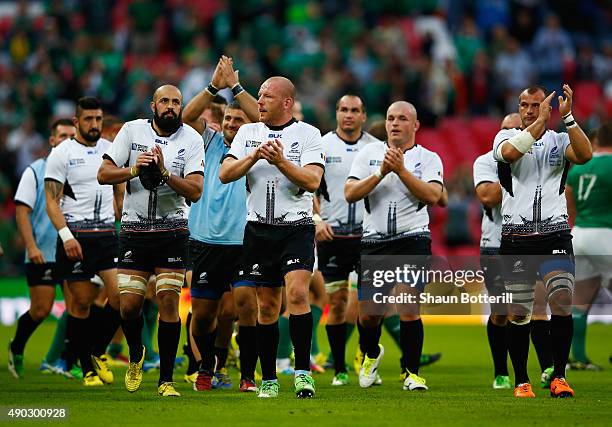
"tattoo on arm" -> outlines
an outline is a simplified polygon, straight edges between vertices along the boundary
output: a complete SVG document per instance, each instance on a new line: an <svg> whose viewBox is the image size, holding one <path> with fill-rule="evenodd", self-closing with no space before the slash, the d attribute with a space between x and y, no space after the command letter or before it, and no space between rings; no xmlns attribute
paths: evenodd
<svg viewBox="0 0 612 427"><path fill-rule="evenodd" d="M64 185L59 182L51 180L46 180L45 183L45 191L50 195L53 200L59 200L61 197L63 193L63 186Z"/></svg>

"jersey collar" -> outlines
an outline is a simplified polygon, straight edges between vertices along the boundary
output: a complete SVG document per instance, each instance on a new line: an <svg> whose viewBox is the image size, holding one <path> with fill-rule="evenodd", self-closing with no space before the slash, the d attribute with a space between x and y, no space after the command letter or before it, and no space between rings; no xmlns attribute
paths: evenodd
<svg viewBox="0 0 612 427"><path fill-rule="evenodd" d="M282 130L287 127L288 127L294 123L298 123L296 119L292 117L288 122L282 125L276 126L270 125L266 125L270 130L277 131Z"/></svg>
<svg viewBox="0 0 612 427"><path fill-rule="evenodd" d="M362 130L359 136L356 140L352 141L347 140L339 136L339 134L335 131L333 131L333 135L334 134L347 145L353 145L357 144L364 134L364 133Z"/></svg>
<svg viewBox="0 0 612 427"><path fill-rule="evenodd" d="M146 119L154 133L161 138L165 138L169 139L174 135L183 127L184 123L181 123L181 124L177 130L173 133L169 135L165 136L160 135L155 129L152 124L152 120L150 119Z"/></svg>
<svg viewBox="0 0 612 427"><path fill-rule="evenodd" d="M404 154L409 151L417 147L419 145L415 142L412 147L405 149L403 153ZM391 148L388 143L388 141L384 141L384 145L388 148Z"/></svg>

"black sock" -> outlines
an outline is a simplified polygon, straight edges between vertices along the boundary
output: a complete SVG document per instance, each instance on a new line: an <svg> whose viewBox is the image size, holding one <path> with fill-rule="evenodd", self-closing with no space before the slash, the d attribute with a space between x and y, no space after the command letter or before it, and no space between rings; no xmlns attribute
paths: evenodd
<svg viewBox="0 0 612 427"><path fill-rule="evenodd" d="M208 371L210 373L214 373L216 361L215 356L215 349L214 345L216 337L216 329L209 333L205 333L201 335L196 335L194 331L193 337L201 356L200 370L204 371Z"/></svg>
<svg viewBox="0 0 612 427"><path fill-rule="evenodd" d="M326 329L331 350L334 362L335 374L342 373L346 373L345 355L346 351L346 343L347 325L346 323L347 322L335 325L326 325Z"/></svg>
<svg viewBox="0 0 612 427"><path fill-rule="evenodd" d="M502 375L503 376L508 376L507 357L508 354L506 326L500 326L493 324L490 317L487 324L487 332L488 340L494 364L494 376Z"/></svg>
<svg viewBox="0 0 612 427"><path fill-rule="evenodd" d="M550 332L552 344L552 350L554 362L554 378L565 378L565 368L568 360L573 333L573 320L571 315L566 316L552 315L550 322Z"/></svg>
<svg viewBox="0 0 612 427"><path fill-rule="evenodd" d="M357 323L360 336L360 345L363 353L367 355L370 358L376 358L380 353L379 341L381 329L380 325L371 328L363 326L360 322Z"/></svg>
<svg viewBox="0 0 612 427"><path fill-rule="evenodd" d="M216 345L214 350L217 360L217 364L215 370L218 371L221 369L225 368L228 355L228 348L224 348L216 347Z"/></svg>
<svg viewBox="0 0 612 427"><path fill-rule="evenodd" d="M507 342L510 358L513 366L515 377L515 387L520 384L529 382L529 378L527 372L527 365L529 349L530 324L518 325L509 322L507 326Z"/></svg>
<svg viewBox="0 0 612 427"><path fill-rule="evenodd" d="M531 320L531 339L535 348L539 363L542 371L554 365L553 362L552 347L550 329L550 322L547 320Z"/></svg>
<svg viewBox="0 0 612 427"><path fill-rule="evenodd" d="M90 327L90 318L82 319L69 315L67 321L67 334L70 340L74 345L75 354L80 360L83 375L94 371L93 365L91 359L91 342L89 337L91 332Z"/></svg>
<svg viewBox="0 0 612 427"><path fill-rule="evenodd" d="M237 339L240 351L240 361L241 379L245 379L254 380L254 374L257 361L257 328L254 326L242 326L240 325L238 329L238 335Z"/></svg>
<svg viewBox="0 0 612 427"><path fill-rule="evenodd" d="M143 353L142 336L141 334L144 323L143 315L138 315L138 317L131 319L121 319L121 326L128 345L130 362L134 363L138 363L142 357Z"/></svg>
<svg viewBox="0 0 612 427"><path fill-rule="evenodd" d="M121 323L119 311L111 307L108 301L102 310L96 324L96 329L97 333L95 337L95 341L93 346L92 353L94 356L98 357L102 355L106 352L106 349L115 334Z"/></svg>
<svg viewBox="0 0 612 427"><path fill-rule="evenodd" d="M257 332L256 337L257 352L259 357L263 380L273 380L277 379L276 372L276 357L279 340L279 334L278 321L268 325L263 325L258 322L256 328ZM243 337L240 342L244 343Z"/></svg>
<svg viewBox="0 0 612 427"><path fill-rule="evenodd" d="M158 344L160 359L160 373L159 386L164 382L173 382L173 372L176 355L180 338L180 334L181 324L180 320L176 322L165 322L160 319L158 329Z"/></svg>
<svg viewBox="0 0 612 427"><path fill-rule="evenodd" d="M299 370L310 371L310 355L312 335L313 325L313 317L311 312L300 315L296 315L290 314L289 319L289 326L291 339L294 347L295 359L295 370Z"/></svg>
<svg viewBox="0 0 612 427"><path fill-rule="evenodd" d="M413 321L400 321L400 341L405 367L411 373L419 375L418 374L424 338L423 324L420 318Z"/></svg>
<svg viewBox="0 0 612 427"><path fill-rule="evenodd" d="M188 361L187 375L190 375L194 373L198 370L201 360L196 360L192 347L191 343L190 334L190 327L192 318L192 314L190 311L187 316L185 327L186 335L187 338L183 348L185 356L187 357Z"/></svg>
<svg viewBox="0 0 612 427"><path fill-rule="evenodd" d="M14 354L19 355L23 355L25 346L29 338L39 325L43 321L36 321L33 319L28 311L21 316L18 320L16 333L14 338L11 344L11 350Z"/></svg>

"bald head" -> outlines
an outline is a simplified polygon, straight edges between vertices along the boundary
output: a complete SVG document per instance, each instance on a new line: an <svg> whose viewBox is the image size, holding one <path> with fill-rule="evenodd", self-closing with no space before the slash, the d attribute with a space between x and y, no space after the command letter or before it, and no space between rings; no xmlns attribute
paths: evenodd
<svg viewBox="0 0 612 427"><path fill-rule="evenodd" d="M168 99L178 98L182 101L182 95L180 91L176 86L172 85L162 85L156 89L153 95L153 102L156 103L160 98L165 97L170 98Z"/></svg>
<svg viewBox="0 0 612 427"><path fill-rule="evenodd" d="M505 116L500 126L501 129L510 129L517 128L521 127L522 122L521 121L520 115L517 113L512 113Z"/></svg>
<svg viewBox="0 0 612 427"><path fill-rule="evenodd" d="M404 149L412 147L415 142L415 134L420 125L417 119L417 111L413 104L405 101L397 101L390 105L387 111L385 126L389 145L399 148Z"/></svg>
<svg viewBox="0 0 612 427"><path fill-rule="evenodd" d="M416 121L417 117L417 113L416 109L413 104L406 101L396 101L390 105L387 111L387 115L392 109L396 113L400 112L404 114L408 114L412 116Z"/></svg>
<svg viewBox="0 0 612 427"><path fill-rule="evenodd" d="M284 98L290 98L295 100L296 94L296 89L291 80L281 76L275 76L266 80L261 86L267 85L271 90L276 92Z"/></svg>
<svg viewBox="0 0 612 427"><path fill-rule="evenodd" d="M258 93L258 98L259 120L267 125L283 125L292 119L292 109L295 103L296 90L292 82L284 77L276 76L268 79L262 84Z"/></svg>

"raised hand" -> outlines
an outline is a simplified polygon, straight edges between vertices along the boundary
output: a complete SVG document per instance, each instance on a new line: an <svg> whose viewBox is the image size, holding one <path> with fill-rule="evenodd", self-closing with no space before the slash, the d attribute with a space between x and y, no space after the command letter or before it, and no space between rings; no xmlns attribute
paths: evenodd
<svg viewBox="0 0 612 427"><path fill-rule="evenodd" d="M538 120L540 120L546 122L549 120L552 109L551 102L557 91L553 91L540 103L539 110Z"/></svg>
<svg viewBox="0 0 612 427"><path fill-rule="evenodd" d="M563 92L566 97L558 96L559 106L559 111L563 117L571 113L573 92L568 84L563 84Z"/></svg>

